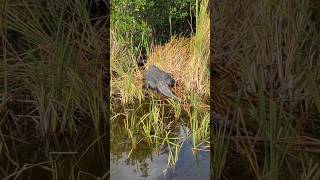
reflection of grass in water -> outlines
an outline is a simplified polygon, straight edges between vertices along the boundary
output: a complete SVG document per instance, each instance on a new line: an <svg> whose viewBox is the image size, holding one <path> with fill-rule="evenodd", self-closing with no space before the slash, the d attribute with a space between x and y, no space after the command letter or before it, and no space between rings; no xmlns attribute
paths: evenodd
<svg viewBox="0 0 320 180"><path fill-rule="evenodd" d="M0 178L4 180L15 179L62 179L60 180L69 179L85 179L89 177L95 177L92 179L107 179L109 172L104 170L108 167L107 158L106 141L101 139L106 138L103 136L96 138L96 132L88 130L90 131L83 130L81 135L73 137L54 137L47 139L41 139L34 137L21 137L21 139L13 141L6 141L6 144L10 147L11 151L1 155L0 157L1 165ZM20 144L23 139L28 139L29 143Z"/></svg>
<svg viewBox="0 0 320 180"><path fill-rule="evenodd" d="M140 149L146 146L150 148L150 155L154 150L159 151L167 146L170 149L169 154L169 159L168 163L173 164L173 160L175 162L178 154L171 152L171 149L179 146L177 143L179 138L175 137L178 135L177 123L168 109L172 109L167 105L158 103L158 101L151 99L149 104L146 104L138 106L132 105L133 109L130 110L131 107L126 107L124 112L120 115L116 114L112 120L111 151L116 154L120 152L129 152L128 157L133 159L138 157L132 157L132 155L137 153L142 150ZM129 141L122 142L125 138ZM143 153L141 154L147 155L147 153Z"/></svg>
<svg viewBox="0 0 320 180"><path fill-rule="evenodd" d="M179 138L171 138L173 139L169 139L167 140L168 146L168 166L173 166L177 163L179 155L179 152L182 146L180 145L179 140L180 142Z"/></svg>

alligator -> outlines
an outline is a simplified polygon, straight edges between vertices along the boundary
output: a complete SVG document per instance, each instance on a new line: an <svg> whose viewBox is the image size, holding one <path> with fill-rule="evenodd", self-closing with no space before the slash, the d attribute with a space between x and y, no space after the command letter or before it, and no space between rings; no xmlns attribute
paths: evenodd
<svg viewBox="0 0 320 180"><path fill-rule="evenodd" d="M152 65L146 72L144 78L145 82L144 83L143 88L149 88L157 91L165 96L173 99L179 101L177 102L183 103L183 100L175 96L171 91L169 87L171 87L177 82L170 76L172 75L168 73L159 69L159 68L154 65Z"/></svg>

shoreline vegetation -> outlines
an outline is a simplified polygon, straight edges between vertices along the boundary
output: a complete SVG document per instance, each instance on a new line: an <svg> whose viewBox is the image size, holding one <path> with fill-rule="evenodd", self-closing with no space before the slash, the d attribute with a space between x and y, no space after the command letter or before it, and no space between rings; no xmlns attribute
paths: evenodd
<svg viewBox="0 0 320 180"><path fill-rule="evenodd" d="M105 117L102 91L103 87L103 58L105 46L102 22L98 28L97 23L105 21L105 19L95 20L96 24L94 24L87 6L84 2L77 0L60 3L50 0L42 3L27 1L17 4L13 2L2 2L3 11L1 11L2 20L1 33L2 50L1 77L2 107L1 111L4 118L21 119L35 123L35 130L39 132L41 136L58 133L73 133L77 131L78 121L83 118L83 123L88 123L93 125L99 135L100 121Z"/></svg>
<svg viewBox="0 0 320 180"><path fill-rule="evenodd" d="M166 43L158 43L149 40L158 38L156 37L148 38L148 30L142 31L140 40L137 44L134 40L135 36L134 32L131 33L118 28L131 27L130 25L124 25L126 20L111 16L111 58L110 62L111 68L111 106L112 110L111 127L115 127L111 131L111 152L117 153L118 150L117 145L123 143L120 137L124 139L130 139L131 149L129 152L128 157L132 154L138 154L145 145L156 151L160 151L164 148L169 148L168 166L174 166L178 159L179 150L184 139L179 138L179 127L183 124L190 129L190 134L193 144L193 151L203 150L208 151L209 145L210 130L209 123L210 75L209 67L210 49L210 20L208 8L208 0L191 2L195 7L194 17L195 25L195 29L189 37L181 35L171 35ZM174 94L188 103L181 104L171 99L163 97L154 92L143 89L143 73L150 65L154 65L171 74L178 84L172 88ZM143 70L138 66L137 59L144 48L146 52L147 59ZM116 15L126 10L114 8L112 15ZM147 23L141 22L141 26L146 27ZM141 111L145 113L137 113Z"/></svg>
<svg viewBox="0 0 320 180"><path fill-rule="evenodd" d="M7 1L0 1L0 138L0 179L51 179L86 179L90 177L105 179L109 176L107 152L108 147L105 140L106 127L106 108L103 99L104 84L103 79L104 57L107 46L105 39L107 16L95 13L88 3L90 1L76 0L41 0Z"/></svg>
<svg viewBox="0 0 320 180"><path fill-rule="evenodd" d="M222 123L225 119L230 122L229 126L217 126L211 136L213 145L211 157L211 164L213 179L231 179L236 176L246 179L320 179L319 133L320 103L319 94L320 90L319 77L320 68L319 59L319 2L299 0L288 1L282 0L262 1L250 0L237 3L227 0L225 1L216 1L213 7L213 34L212 41L213 47L211 71L216 72L212 78L212 107L222 117L215 120Z"/></svg>

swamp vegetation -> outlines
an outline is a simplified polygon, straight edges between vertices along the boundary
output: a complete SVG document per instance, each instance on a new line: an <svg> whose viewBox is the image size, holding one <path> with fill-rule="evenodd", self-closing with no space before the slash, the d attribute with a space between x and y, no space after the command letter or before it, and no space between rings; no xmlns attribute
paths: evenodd
<svg viewBox="0 0 320 180"><path fill-rule="evenodd" d="M108 16L94 13L90 2L99 2L107 6L106 1L60 0L0 0L0 179L102 179L194 179L209 179L209 170L213 179L320 179L320 133L320 63L319 59L320 25L320 3L316 0L248 0L244 1L220 0L176 0L174 4L164 0L151 1L145 0L112 0L110 20L111 24L109 41ZM151 91L142 89L144 69L154 65L172 74L177 83L172 89L175 94L187 103L178 103ZM110 93L107 87L108 62L106 60L110 45ZM211 24L208 10L211 9Z"/></svg>
<svg viewBox="0 0 320 180"><path fill-rule="evenodd" d="M0 70L0 154L0 179L106 179L109 175L107 143L106 128L107 119L105 102L103 102L105 58L105 54L108 47L105 42L106 32L106 16L101 16L90 11L90 1L76 0L63 0L59 1L49 0L35 0L11 1L1 0L0 5Z"/></svg>
<svg viewBox="0 0 320 180"><path fill-rule="evenodd" d="M215 1L212 9L213 21L211 70L213 74L211 78L212 86L212 108L218 116L212 118L218 122L212 135L211 164L213 179L267 179L320 179L319 152L320 144L319 137L320 101L320 53L319 14L320 6L319 1L309 0L294 0L290 1L282 0L252 0L235 2L230 0ZM227 122L225 127L222 122Z"/></svg>
<svg viewBox="0 0 320 180"><path fill-rule="evenodd" d="M210 55L209 45L210 35L210 20L208 8L208 0L198 1L181 0L173 4L166 1L157 1L151 2L140 0L116 2L112 8L111 19L111 57L110 61L111 71L111 139L111 179L139 179L143 178L150 179L168 179L177 178L208 179L210 174L209 159L210 117L209 113L210 83L209 59ZM177 83L172 89L177 96L187 102L182 104L151 91L142 88L144 70L153 65L171 74ZM143 53L147 60L142 68L137 62ZM163 33L169 38L163 38ZM126 177L122 174L131 174ZM189 22L189 26L185 24Z"/></svg>

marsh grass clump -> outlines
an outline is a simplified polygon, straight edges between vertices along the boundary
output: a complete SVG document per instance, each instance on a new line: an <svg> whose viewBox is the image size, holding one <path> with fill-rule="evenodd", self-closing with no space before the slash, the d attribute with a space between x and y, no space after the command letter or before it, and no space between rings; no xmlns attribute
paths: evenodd
<svg viewBox="0 0 320 180"><path fill-rule="evenodd" d="M112 122L111 149L113 153L118 154L117 150L118 151L125 152L129 152L128 157L135 159L134 153L135 154L142 150L145 145L150 149L152 155L152 151L159 152L166 147L170 146L171 148L178 145L179 138L175 137L177 133L176 127L177 121L173 118L171 118L172 114L168 114L168 109L167 105L160 103L156 100L150 100L150 105L146 104L142 104L137 106L137 104L126 107L126 113L117 114L112 117ZM125 149L117 149L120 148L119 144L123 144L124 143ZM178 154L170 155L175 159ZM124 138L129 140L127 142L122 142ZM167 163L171 164L172 160Z"/></svg>
<svg viewBox="0 0 320 180"><path fill-rule="evenodd" d="M111 78L111 83L110 81L111 89L111 97L114 101L119 97L122 103L132 103L136 100L140 101L143 100L142 85L142 74L139 69L136 60L137 54L135 53L133 48L125 44L127 38L123 38L111 30L111 54L110 58Z"/></svg>
<svg viewBox="0 0 320 180"><path fill-rule="evenodd" d="M146 49L148 58L145 67L146 70L150 65L155 65L167 72L171 73L177 82L178 86L175 88L175 92L185 98L187 98L191 91L196 92L205 99L209 99L209 71L208 67L209 59L209 41L210 37L209 28L209 22L208 1L197 2L200 7L199 11L196 11L197 25L197 30L195 35L190 38L175 35L171 37L167 44L161 45L151 44L150 41L145 33L141 33L140 42L138 45L131 39L137 32L128 32L123 36L123 28L120 21L112 22L111 41L111 58L112 80L111 84L112 88L112 94L120 94L124 103L132 103L136 100L142 101L143 95L141 89L143 81L143 72L138 68L136 60L142 49Z"/></svg>
<svg viewBox="0 0 320 180"><path fill-rule="evenodd" d="M104 36L104 32L92 23L87 5L82 1L77 0L71 1L54 1L50 0L41 2L29 1L24 1L20 3L13 1L2 1L0 38L3 47L0 55L3 60L0 65L2 70L0 74L1 80L2 103L6 108L2 109L2 112L10 111L15 116L19 119L25 119L37 126L39 131L43 136L49 133L64 132L68 131L73 132L77 130L78 122L81 118L84 123L89 124L93 124L96 130L99 131L101 118L103 119L104 109L102 100L103 84L103 56L105 51ZM99 19L97 23L105 21L105 19ZM15 107L13 110L8 107ZM23 113L19 114L21 110Z"/></svg>
<svg viewBox="0 0 320 180"><path fill-rule="evenodd" d="M97 165L106 169L105 140L101 142L101 130L106 122L106 107L103 101L105 58L107 47L106 42L106 16L98 17L92 14L88 3L92 1L72 0L30 0L14 1L0 1L0 118L0 179L32 179L36 178L49 179L107 179L108 173L93 169Z"/></svg>
<svg viewBox="0 0 320 180"><path fill-rule="evenodd" d="M213 136L214 149L212 161L214 168L214 178L219 179L226 176L233 177L233 173L230 175L231 160L240 156L245 163L242 168L249 170L248 175L260 179L281 179L285 178L298 179L312 173L318 179L320 168L312 162L320 157L314 152L318 140L319 134L317 130L319 114L319 85L318 81L319 63L319 32L315 29L316 24L314 20L315 12L310 9L316 1L286 1L282 0L270 1L249 1L237 3L230 1L221 1L214 6L214 30L212 42L215 51L213 55L212 68L216 73L212 78L213 83L218 81L219 85L213 84L213 110L222 116L228 118L233 125L231 129L227 127L219 127ZM306 148L307 144L314 142L315 146ZM310 162L309 168L305 168L305 162ZM307 153L309 156L300 156ZM219 123L220 119L215 119Z"/></svg>

